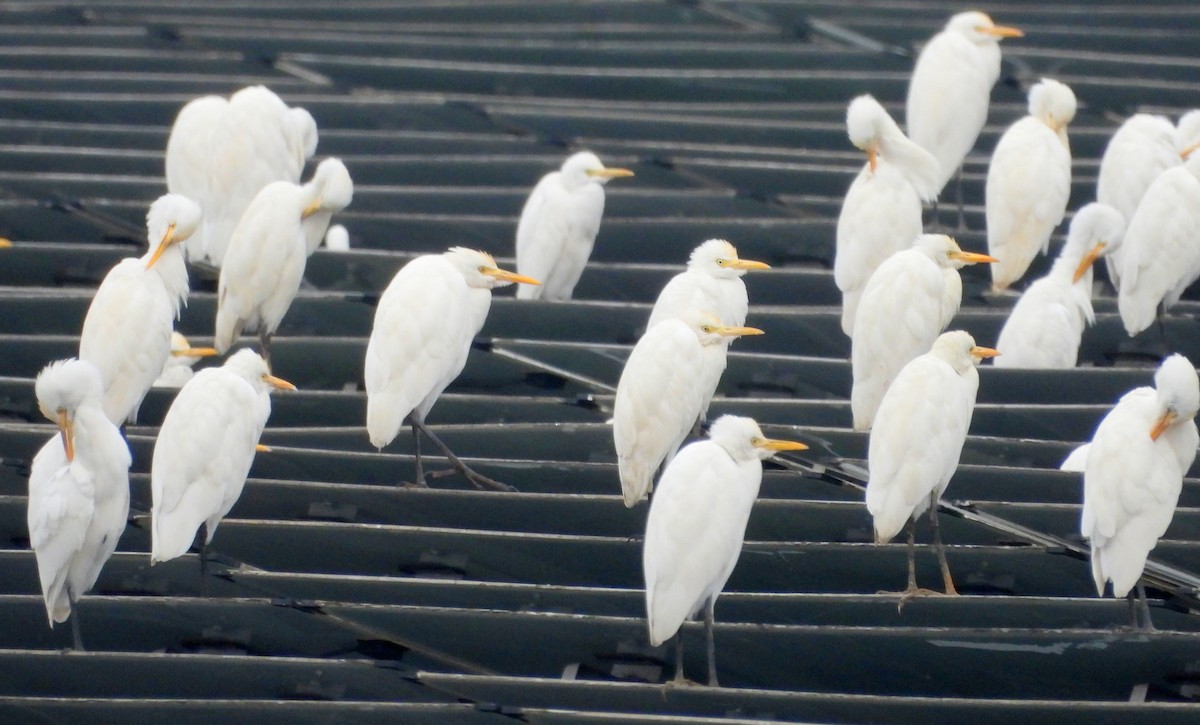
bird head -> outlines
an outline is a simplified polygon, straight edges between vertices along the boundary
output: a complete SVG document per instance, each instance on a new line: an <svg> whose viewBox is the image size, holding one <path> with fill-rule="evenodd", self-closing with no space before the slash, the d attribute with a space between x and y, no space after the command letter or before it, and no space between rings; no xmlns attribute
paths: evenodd
<svg viewBox="0 0 1200 725"><path fill-rule="evenodd" d="M90 363L73 358L69 358L50 363L38 374L35 384L35 392L40 410L45 417L57 424L62 438L68 462L74 459L74 421L78 410L85 405L99 406L103 388L100 372Z"/></svg>
<svg viewBox="0 0 1200 725"><path fill-rule="evenodd" d="M473 288L492 289L514 283L537 285L541 284L538 280L501 269L497 265L493 257L488 253L463 247L452 247L445 253L445 257L463 276L468 286Z"/></svg>
<svg viewBox="0 0 1200 725"><path fill-rule="evenodd" d="M152 251L145 268L150 270L170 246L176 245L190 238L200 224L202 214L199 205L187 197L179 194L167 194L158 198L149 208L146 219L149 243Z"/></svg>
<svg viewBox="0 0 1200 725"><path fill-rule="evenodd" d="M1175 136L1175 145L1182 159L1186 160L1195 151L1200 147L1200 108L1188 112L1181 117L1176 125Z"/></svg>
<svg viewBox="0 0 1200 725"><path fill-rule="evenodd" d="M1031 88L1028 94L1028 111L1030 115L1040 120L1057 133L1061 133L1074 118L1077 108L1076 98L1069 86L1049 78L1043 78Z"/></svg>
<svg viewBox="0 0 1200 725"><path fill-rule="evenodd" d="M867 154L870 169L873 173L877 167L880 141L885 129L886 122L891 120L885 109L870 95L862 95L853 99L847 109L846 121L848 136L853 145Z"/></svg>
<svg viewBox="0 0 1200 725"><path fill-rule="evenodd" d="M1194 367L1187 358L1179 354L1173 354L1164 360L1155 374L1155 385L1156 395L1161 413L1149 433L1152 440L1156 440L1160 435L1173 426L1192 420L1200 409L1200 382Z"/></svg>
<svg viewBox="0 0 1200 725"><path fill-rule="evenodd" d="M561 176L565 184L571 188L581 187L590 182L604 184L612 178L633 177L635 172L622 168L607 168L594 153L587 151L581 151L570 156L563 163L560 170Z"/></svg>
<svg viewBox="0 0 1200 725"><path fill-rule="evenodd" d="M1073 273L1073 283L1082 279L1097 259L1113 253L1122 244L1126 221L1118 210L1097 201L1086 205L1076 212L1071 222L1062 256L1068 259L1080 259Z"/></svg>
<svg viewBox="0 0 1200 725"><path fill-rule="evenodd" d="M688 269L707 274L718 279L732 278L744 275L747 271L769 269L769 265L758 261L739 259L736 248L724 239L710 239L695 248L689 258Z"/></svg>
<svg viewBox="0 0 1200 725"><path fill-rule="evenodd" d="M976 44L994 44L1005 38L1023 37L1023 31L1013 27L997 26L987 14L977 11L969 11L952 16L945 27L946 30L956 32L961 34Z"/></svg>
<svg viewBox="0 0 1200 725"><path fill-rule="evenodd" d="M965 331L957 330L944 333L936 339L931 347L931 353L946 361L960 374L975 366L982 359L998 356L1000 353L995 349L978 346L972 336Z"/></svg>
<svg viewBox="0 0 1200 725"><path fill-rule="evenodd" d="M280 390L296 390L296 385L271 374L268 364L257 352L250 348L242 348L228 358L222 367L247 381L256 391L261 391L273 389Z"/></svg>
<svg viewBox="0 0 1200 725"><path fill-rule="evenodd" d="M706 312L693 310L683 314L681 318L697 335L702 345L711 345L742 336L751 336L765 334L761 329L750 327L737 327L724 325L716 316Z"/></svg>
<svg viewBox="0 0 1200 725"><path fill-rule="evenodd" d="M968 252L963 251L955 240L947 235L937 234L923 234L917 238L914 247L927 255L940 266L960 269L964 266L979 263L994 263L1000 260L988 255Z"/></svg>
<svg viewBox="0 0 1200 725"><path fill-rule="evenodd" d="M292 154L298 169L302 169L305 160L312 157L316 150L318 143L318 131L316 121L309 112L303 108L296 107L287 109L283 117L283 128L287 145Z"/></svg>
<svg viewBox="0 0 1200 725"><path fill-rule="evenodd" d="M306 218L319 211L335 213L343 209L351 203L353 195L353 183L348 171L341 159L331 157L324 160L318 165L311 180L303 186L306 202L301 217Z"/></svg>
<svg viewBox="0 0 1200 725"><path fill-rule="evenodd" d="M709 431L709 438L728 452L730 456L736 460L765 460L782 451L795 451L806 450L809 446L795 441L767 438L757 423L752 418L732 415L723 415L713 422Z"/></svg>

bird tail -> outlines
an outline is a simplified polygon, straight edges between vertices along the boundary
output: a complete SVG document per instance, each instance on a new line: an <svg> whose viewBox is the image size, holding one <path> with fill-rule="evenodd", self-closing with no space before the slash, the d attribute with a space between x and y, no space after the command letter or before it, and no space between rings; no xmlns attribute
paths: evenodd
<svg viewBox="0 0 1200 725"><path fill-rule="evenodd" d="M382 392L372 394L368 394L367 407L367 429L372 445L381 450L394 440L398 433L408 411L404 410L396 396Z"/></svg>
<svg viewBox="0 0 1200 725"><path fill-rule="evenodd" d="M187 552L194 540L198 525L188 527L185 522L179 520L178 513L167 520L157 512L153 512L151 564L165 562L181 556Z"/></svg>
<svg viewBox="0 0 1200 725"><path fill-rule="evenodd" d="M618 465L624 503L627 508L632 508L640 501L646 498L651 487L652 472L645 471L645 466L628 457L618 456Z"/></svg>
<svg viewBox="0 0 1200 725"><path fill-rule="evenodd" d="M231 310L229 305L219 304L217 312L214 337L214 346L220 354L225 354L237 340L244 322L237 317Z"/></svg>

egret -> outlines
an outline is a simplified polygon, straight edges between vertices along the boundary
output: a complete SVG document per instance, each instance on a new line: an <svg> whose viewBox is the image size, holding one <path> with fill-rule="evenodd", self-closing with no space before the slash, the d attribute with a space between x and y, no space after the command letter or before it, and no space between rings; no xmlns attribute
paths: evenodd
<svg viewBox="0 0 1200 725"><path fill-rule="evenodd" d="M1029 115L1017 121L1006 130L998 142L989 163L985 192L985 207L989 253L1001 260L991 268L994 290L1004 290L1023 275L1038 252L1047 253L1051 234L1065 216L1071 185L1071 156L1066 129L1076 112L1076 99L1070 87L1045 77L1029 91Z"/></svg>
<svg viewBox="0 0 1200 725"><path fill-rule="evenodd" d="M336 158L326 158L316 167L312 179L304 186L313 186L321 189L319 201L313 211L304 216L302 223L305 236L307 253L309 257L320 245L324 239L329 247L327 231L332 231L330 224L333 213L348 206L352 200L353 192L353 183L348 171L343 162ZM346 241L344 248L348 248L348 235L345 235L345 229L341 227L343 237ZM334 245L339 244L335 238Z"/></svg>
<svg viewBox="0 0 1200 725"><path fill-rule="evenodd" d="M164 418L154 448L151 467L152 519L151 564L168 561L185 554L199 533L201 576L205 575L208 547L220 522L239 498L254 459L257 444L271 411L270 389L295 390L295 385L271 375L265 359L249 348L234 352L221 367L206 368L195 374L180 390Z"/></svg>
<svg viewBox="0 0 1200 725"><path fill-rule="evenodd" d="M188 275L180 243L187 239L201 222L201 209L188 198L175 194L166 194L150 205L146 220L150 247L142 258L124 258L108 272L93 297L83 323L78 357L96 366L103 382L103 407L110 420L118 425L125 421L135 422L141 402L161 371L169 355L174 321L188 297Z"/></svg>
<svg viewBox="0 0 1200 725"><path fill-rule="evenodd" d="M1164 312L1178 302L1185 289L1200 276L1200 153L1191 153L1183 165L1164 171L1151 185L1128 224L1124 240L1118 306L1127 333L1133 337L1154 322L1160 303Z"/></svg>
<svg viewBox="0 0 1200 725"><path fill-rule="evenodd" d="M583 151L569 156L558 170L544 175L532 191L523 208L516 232L516 265L518 274L541 280L543 286L518 288L517 297L523 299L569 300L591 253L599 228L605 201L604 185L609 179L634 176L633 172L627 169L606 167L594 153Z"/></svg>
<svg viewBox="0 0 1200 725"><path fill-rule="evenodd" d="M338 211L350 203L353 191L349 176L341 162L335 159L326 159L318 168L311 181L302 186L286 181L271 182L257 194L233 232L218 282L218 305L214 345L222 353L229 349L244 330L258 330L264 357L269 360L269 342L299 289L309 251L305 221L310 217L323 214L327 225L330 213ZM318 239L325 232L322 226Z"/></svg>
<svg viewBox="0 0 1200 725"><path fill-rule="evenodd" d="M707 440L696 441L683 448L664 471L647 516L643 555L649 642L655 647L676 636L675 683L686 682L683 671L682 638L677 635L682 623L703 609L707 641L708 685L717 686L713 632L714 604L739 559L748 518L762 479L762 461L782 451L806 450L807 446L794 441L767 439L754 419L724 414L713 423Z"/></svg>
<svg viewBox="0 0 1200 725"><path fill-rule="evenodd" d="M190 380L193 375L192 367L203 357L213 356L219 354L215 348L192 348L186 337L176 331L171 333L170 353L159 375L153 383L153 387L178 388Z"/></svg>
<svg viewBox="0 0 1200 725"><path fill-rule="evenodd" d="M1164 116L1140 113L1132 115L1121 125L1108 142L1101 161L1096 190L1097 201L1113 207L1127 220L1131 219L1148 188L1162 172L1180 165L1200 141L1200 110L1186 113L1175 126ZM1117 252L1105 257L1109 278L1115 289L1119 290L1122 256Z"/></svg>
<svg viewBox="0 0 1200 725"><path fill-rule="evenodd" d="M30 471L27 522L50 626L71 619L74 649L83 650L78 618L72 616L79 598L93 586L125 528L129 509L128 471L132 459L125 440L102 408L102 379L95 367L85 361L69 359L48 364L38 376L34 385L39 407L45 416L58 424L60 434L50 439L34 457Z"/></svg>
<svg viewBox="0 0 1200 725"><path fill-rule="evenodd" d="M1023 33L1016 28L996 26L986 14L972 11L956 14L950 18L943 30L930 39L919 54L909 85L906 102L906 120L909 139L936 156L940 170L937 188L939 192L957 171L961 182L961 164L973 147L987 119L991 90L1000 75L1001 56L999 41L1004 38L1022 37ZM958 198L960 227L963 227L961 183Z"/></svg>
<svg viewBox="0 0 1200 725"><path fill-rule="evenodd" d="M1099 258L1119 249L1124 234L1124 220L1118 211L1096 201L1081 208L1072 220L1066 241L1055 263L1046 275L1029 285L1013 308L1000 333L996 347L1002 354L993 364L998 367L1044 368L1062 369L1075 367L1084 327L1095 323L1092 305L1092 265Z"/></svg>
<svg viewBox="0 0 1200 725"><path fill-rule="evenodd" d="M167 166L168 188L175 192L177 184L197 199L204 213L203 233L187 245L189 260L222 266L231 236L243 213L261 189L273 181L299 182L305 161L315 153L318 138L316 122L303 108L290 108L275 94L264 86L250 86L237 91L226 101L216 97L204 97L186 105L177 117L168 143Z"/></svg>
<svg viewBox="0 0 1200 725"><path fill-rule="evenodd" d="M946 594L957 594L946 560L938 523L938 503L956 469L972 417L979 381L976 363L981 358L997 356L997 350L977 346L971 335L962 331L950 331L939 336L929 352L908 363L885 394L869 438L868 462L869 478L866 489L866 503L873 520L875 544L890 542L908 521L908 584L903 596L910 597L919 592L915 579L914 532L916 520L928 509Z"/></svg>
<svg viewBox="0 0 1200 725"><path fill-rule="evenodd" d="M842 330L852 336L854 317L863 288L879 263L895 252L908 248L922 232L922 202L936 200L940 187L938 162L930 153L908 139L881 105L870 94L856 97L850 104L847 113L847 128L851 142L867 154L867 162L852 183L843 202L837 225L834 278L843 295Z"/></svg>
<svg viewBox="0 0 1200 725"><path fill-rule="evenodd" d="M420 434L426 435L474 486L511 490L508 486L474 472L428 429L424 419L442 392L463 371L474 336L481 330L490 307L492 289L509 283L538 284L537 280L497 268L491 254L454 246L444 253L418 256L399 270L380 297L366 353L363 373L367 396L367 428L372 444L381 450L395 438L406 416L412 427L415 446L417 486L426 486L420 455Z"/></svg>
<svg viewBox="0 0 1200 725"><path fill-rule="evenodd" d="M1139 387L1125 394L1099 424L1088 450L1084 475L1084 495L1080 532L1090 540L1092 574L1098 595L1103 596L1106 584L1111 581L1114 598L1129 596L1135 627L1139 626L1132 596L1135 584L1143 618L1140 627L1153 629L1144 590L1140 581L1148 556L1171 522L1182 486L1182 479L1194 460L1200 440L1194 418L1200 406L1200 386L1194 366L1184 356L1176 354L1166 358L1154 375L1155 387Z"/></svg>
<svg viewBox="0 0 1200 725"><path fill-rule="evenodd" d="M650 493L654 475L664 461L669 462L692 428L713 394L726 364L726 341L738 336L763 334L758 328L725 326L716 318L705 313L687 312L683 319L668 318L651 327L634 346L620 377L615 396L613 414L613 434L625 506L632 507Z"/></svg>
<svg viewBox="0 0 1200 725"><path fill-rule="evenodd" d="M864 289L856 315L851 350L853 381L851 400L855 431L869 431L883 395L902 368L912 359L928 351L933 342L954 316L961 302L962 284L957 270L968 264L996 262L993 257L963 251L955 240L945 235L930 234L919 236L912 248L893 254L877 268Z"/></svg>

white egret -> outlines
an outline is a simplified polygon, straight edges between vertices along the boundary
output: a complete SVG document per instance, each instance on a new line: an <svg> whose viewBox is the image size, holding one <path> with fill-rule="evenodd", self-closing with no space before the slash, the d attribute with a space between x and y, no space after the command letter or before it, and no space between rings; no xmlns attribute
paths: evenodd
<svg viewBox="0 0 1200 725"><path fill-rule="evenodd" d="M1113 207L1127 220L1131 219L1149 187L1162 172L1180 165L1200 140L1200 110L1186 113L1175 126L1164 116L1140 113L1129 117L1117 130L1108 142L1101 161L1096 190L1097 201ZM1109 278L1114 288L1119 290L1122 257L1118 251L1105 257Z"/></svg>
<svg viewBox="0 0 1200 725"><path fill-rule="evenodd" d="M1193 462L1200 439L1194 419L1200 404L1200 386L1194 366L1178 353L1165 359L1155 374L1155 387L1140 387L1125 394L1099 424L1088 450L1084 475L1084 496L1080 532L1090 540L1092 572L1098 595L1102 596L1107 582L1111 582L1114 597L1132 595L1135 584L1143 615L1142 628L1153 629L1141 579L1149 554L1171 522L1182 486L1182 478ZM1136 608L1133 625L1138 626Z"/></svg>
<svg viewBox="0 0 1200 725"><path fill-rule="evenodd" d="M142 400L162 370L169 355L174 322L188 297L188 275L180 243L187 239L200 224L202 211L192 200L176 194L167 194L156 200L146 213L150 248L141 258L125 258L108 272L94 295L83 324L79 348L79 358L93 364L100 373L104 384L103 407L110 420L118 425L127 420L134 422Z"/></svg>
<svg viewBox="0 0 1200 725"><path fill-rule="evenodd" d="M418 256L399 270L380 297L366 353L363 373L367 396L367 428L371 443L381 450L395 438L406 416L412 425L415 446L417 486L426 486L420 455L420 436L423 432L474 486L512 490L508 486L474 472L425 426L425 418L442 391L463 371L474 336L481 330L490 308L492 288L510 283L538 284L537 280L499 269L490 254L454 246L444 254Z"/></svg>
<svg viewBox="0 0 1200 725"><path fill-rule="evenodd" d="M748 310L748 297L742 277L748 271L770 269L766 263L739 258L736 248L725 239L710 239L695 248L690 255L686 270L672 277L659 293L647 324L647 330L668 318L684 319L694 310L707 310L724 323L733 326L743 326Z"/></svg>
<svg viewBox="0 0 1200 725"><path fill-rule="evenodd" d="M519 274L542 280L542 286L518 288L516 297L523 299L569 300L590 256L600 224L605 202L604 184L610 179L634 176L628 169L606 167L594 153L583 151L572 155L565 160L559 170L548 173L534 187L523 208L516 232L516 267Z"/></svg>
<svg viewBox="0 0 1200 725"><path fill-rule="evenodd" d="M310 113L301 108L290 108L273 92L262 86L250 86L235 92L223 105L214 97L199 99L185 106L177 118L168 143L168 183L171 190L177 182L194 195L204 212L203 232L186 246L190 261L221 266L234 229L258 191L273 181L299 182L305 161L315 153L318 137L316 124Z"/></svg>
<svg viewBox="0 0 1200 725"><path fill-rule="evenodd" d="M683 622L703 609L707 640L708 685L717 686L713 632L714 605L739 558L748 519L759 489L762 475L762 461L781 451L805 450L808 446L792 441L767 439L753 419L723 414L712 424L708 439L686 445L665 469L647 515L643 555L649 642L655 647L676 636L675 682L686 682L683 671L682 640L677 634Z"/></svg>
<svg viewBox="0 0 1200 725"><path fill-rule="evenodd" d="M258 330L264 357L269 358L269 342L299 289L309 251L305 221L311 216L324 215L326 225L330 214L348 206L352 197L352 185L344 166L337 159L327 159L320 164L311 181L302 186L286 181L271 182L257 194L233 232L218 282L218 304L214 345L221 352L228 350L244 330ZM325 232L321 226L317 239Z"/></svg>
<svg viewBox="0 0 1200 725"><path fill-rule="evenodd" d="M33 458L29 481L27 522L50 626L71 619L74 647L83 650L78 617L71 616L80 597L94 585L105 562L111 556L126 525L129 508L128 470L132 461L129 449L121 434L102 409L102 379L95 367L84 361L69 359L49 364L38 376L34 388L43 415L57 423L61 434L50 439Z"/></svg>
<svg viewBox="0 0 1200 725"><path fill-rule="evenodd" d="M1164 312L1178 301L1186 288L1200 276L1200 153L1191 153L1183 165L1166 170L1151 184L1128 225L1125 235L1118 301L1119 311L1128 334L1133 337L1154 323L1160 304Z"/></svg>
<svg viewBox="0 0 1200 725"><path fill-rule="evenodd" d="M1021 37L1023 33L1016 28L996 26L986 14L972 11L957 14L951 17L944 28L923 47L915 64L906 99L906 121L908 138L934 155L940 167L938 191L958 172L967 154L971 151L987 119L991 89L999 77L1001 60L999 41L1003 38ZM962 198L960 185L958 197L960 220L962 226Z"/></svg>
<svg viewBox="0 0 1200 725"><path fill-rule="evenodd" d="M883 395L902 368L912 359L928 351L933 342L954 316L961 302L962 284L957 270L968 264L996 262L994 258L980 254L963 252L955 240L945 235L931 234L919 236L912 248L893 254L878 267L864 289L856 315L851 350L853 381L851 396L854 430L869 431Z"/></svg>
<svg viewBox="0 0 1200 725"><path fill-rule="evenodd" d="M154 447L151 468L152 518L151 564L168 561L186 553L199 533L201 576L205 574L207 562L206 551L218 525L240 496L253 461L257 444L271 411L270 389L295 390L295 386L270 374L266 361L251 349L242 349L230 356L222 366L203 369L182 387L165 416Z"/></svg>
<svg viewBox="0 0 1200 725"><path fill-rule="evenodd" d="M996 367L1051 368L1075 368L1084 327L1095 323L1092 305L1092 265L1099 258L1119 249L1124 234L1124 220L1119 211L1096 201L1078 210L1072 220L1066 241L1050 271L1043 277L1030 284L1013 308L999 335L996 348L1003 354L993 362Z"/></svg>
<svg viewBox="0 0 1200 725"><path fill-rule="evenodd" d="M693 311L684 313L684 319L668 318L651 327L635 345L624 367L616 390L613 413L613 435L624 502L627 507L632 507L652 490L653 477L664 461L669 462L692 428L713 394L726 364L726 341L738 336L763 334L756 328L726 326L709 314Z"/></svg>
<svg viewBox="0 0 1200 725"><path fill-rule="evenodd" d="M175 330L171 335L170 352L159 375L153 383L153 387L178 388L185 384L193 375L192 367L203 357L213 356L219 354L215 348L192 348L187 338Z"/></svg>
<svg viewBox="0 0 1200 725"><path fill-rule="evenodd" d="M326 158L316 167L312 179L304 186L314 186L320 188L320 201L312 212L304 216L302 223L306 241L307 254L311 255L321 244L323 240L329 245L327 231L332 231L330 224L333 213L346 207L351 203L353 195L353 182L346 167L339 158ZM343 238L346 242L344 248L348 248L348 237L342 227Z"/></svg>
<svg viewBox="0 0 1200 725"><path fill-rule="evenodd" d="M867 162L851 184L843 202L837 225L834 279L843 295L842 330L852 336L854 318L863 288L879 263L895 252L907 249L922 232L922 202L936 200L940 187L938 162L930 153L907 138L882 106L869 94L852 99L847 112L847 127L850 141L867 155Z"/></svg>
<svg viewBox="0 0 1200 725"><path fill-rule="evenodd" d="M997 350L977 346L969 333L953 330L938 337L929 352L907 363L885 395L869 438L868 464L869 478L866 490L866 505L872 516L876 545L890 542L908 521L908 582L905 597L919 593L915 578L914 531L916 520L928 509L946 593L957 594L946 560L938 523L938 503L956 469L972 417L979 381L976 363L980 358L996 356Z"/></svg>
<svg viewBox="0 0 1200 725"><path fill-rule="evenodd" d="M1064 218L1071 188L1071 156L1066 128L1075 115L1077 100L1069 87L1052 79L1044 78L1029 90L1029 115L1013 123L999 139L989 164L985 192L985 205L989 253L1000 260L991 268L994 290L1004 290L1023 275L1038 252L1047 253L1051 234Z"/></svg>

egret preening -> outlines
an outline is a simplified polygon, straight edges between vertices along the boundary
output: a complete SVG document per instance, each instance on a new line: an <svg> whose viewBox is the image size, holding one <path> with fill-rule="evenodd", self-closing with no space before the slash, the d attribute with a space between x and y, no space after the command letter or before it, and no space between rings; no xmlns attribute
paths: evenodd
<svg viewBox="0 0 1200 725"><path fill-rule="evenodd" d="M930 153L907 138L882 106L869 94L852 99L847 112L847 128L851 142L867 154L867 162L851 184L843 202L837 225L834 278L843 295L842 330L852 336L854 318L863 288L878 265L893 253L909 248L922 231L922 202L936 200L940 188L939 163Z"/></svg>
<svg viewBox="0 0 1200 725"><path fill-rule="evenodd" d="M445 253L418 256L399 270L380 297L366 352L364 374L367 397L367 430L372 444L381 450L395 438L406 416L412 425L416 458L416 486L426 485L420 455L420 436L423 432L474 486L511 490L508 486L474 472L425 426L425 418L440 395L464 368L473 339L482 328L490 308L492 288L512 283L539 284L536 280L499 269L490 254L455 246Z"/></svg>
<svg viewBox="0 0 1200 725"><path fill-rule="evenodd" d="M132 459L124 438L102 409L102 379L95 367L84 361L69 359L49 364L37 377L35 390L41 412L57 423L60 433L49 440L33 459L29 481L27 522L50 626L71 619L74 647L83 650L78 617L72 615L79 598L93 586L125 528L129 509L128 471Z"/></svg>
<svg viewBox="0 0 1200 725"><path fill-rule="evenodd" d="M913 142L929 151L937 159L940 170L937 188L939 192L957 171L961 182L961 166L967 154L971 151L987 119L991 89L999 77L1001 57L999 42L1002 38L1020 37L1024 34L1016 28L996 26L988 16L980 12L963 12L951 17L943 30L930 39L920 52L909 85L906 102L906 121L908 136ZM960 228L963 224L961 184L958 195Z"/></svg>
<svg viewBox="0 0 1200 725"><path fill-rule="evenodd" d="M996 262L994 258L980 254L964 252L953 238L943 235L932 234L919 236L912 248L893 254L878 267L864 289L856 315L851 348L853 382L851 401L854 430L865 431L870 429L881 400L898 373L910 360L928 351L933 342L955 315L961 302L962 284L958 270L968 264Z"/></svg>
<svg viewBox="0 0 1200 725"><path fill-rule="evenodd" d="M989 164L985 192L987 233L989 253L1001 260L992 267L993 289L1004 290L1023 275L1038 252L1047 253L1051 234L1065 216L1071 185L1071 156L1066 129L1076 113L1076 98L1069 87L1051 79L1043 79L1029 90L1029 115L1017 121L1004 132L997 144Z"/></svg>
<svg viewBox="0 0 1200 725"><path fill-rule="evenodd" d="M219 354L215 348L195 348L191 347L186 337L176 331L171 333L170 352L160 374L153 383L153 387L179 388L187 382L193 375L192 367L203 357L213 356Z"/></svg>
<svg viewBox="0 0 1200 725"><path fill-rule="evenodd" d="M233 232L220 274L214 345L221 352L228 350L244 330L258 330L263 354L269 361L269 342L299 289L309 252L309 232L316 233L318 242L324 232L324 226L305 227L308 218L320 215L327 226L331 214L350 204L353 190L349 175L338 159L326 159L318 168L312 180L302 186L286 181L271 182L261 190L247 209Z"/></svg>
<svg viewBox="0 0 1200 725"><path fill-rule="evenodd" d="M169 356L174 322L187 299L189 288L188 275L180 243L187 239L201 222L201 210L193 201L177 194L167 194L154 201L146 215L150 249L140 258L125 258L108 272L93 297L83 324L78 356L96 367L103 382L103 407L110 420L118 425L127 420L134 422L142 400L162 370Z"/></svg>
<svg viewBox="0 0 1200 725"><path fill-rule="evenodd" d="M669 318L654 325L641 337L629 356L617 386L613 412L613 433L624 502L627 507L632 507L653 489L653 476L665 460L669 462L685 439L713 395L726 364L726 341L738 336L763 334L757 328L725 326L715 317L699 312L685 313L685 319Z"/></svg>
<svg viewBox="0 0 1200 725"><path fill-rule="evenodd" d="M915 579L914 532L916 520L928 509L946 593L957 594L945 557L938 524L938 503L956 469L973 413L979 380L976 364L980 358L996 356L996 350L977 346L973 338L964 331L951 331L938 336L930 351L908 363L885 394L869 437L867 507L872 517L876 544L890 542L908 521L908 584L904 594L907 598L919 592Z"/></svg>
<svg viewBox="0 0 1200 725"><path fill-rule="evenodd" d="M1154 323L1160 304L1164 312L1178 301L1187 287L1200 276L1200 153L1191 153L1183 165L1166 170L1151 184L1128 225L1123 246L1121 279L1118 298L1119 311L1128 334L1133 337Z"/></svg>
<svg viewBox="0 0 1200 725"><path fill-rule="evenodd" d="M318 141L317 126L311 115L303 108L290 108L275 94L263 86L250 86L237 91L226 101L218 96L207 96L193 101L183 107L176 118L167 146L166 173L169 191L186 194L197 200L204 212L203 230L187 246L190 261L221 267L234 229L244 212L260 190L273 181L299 182L306 160L314 154Z"/></svg>
<svg viewBox="0 0 1200 725"><path fill-rule="evenodd" d="M251 349L243 349L230 356L222 366L207 368L195 374L180 390L164 418L154 448L151 469L152 515L151 564L168 561L186 553L199 534L201 577L205 575L207 545L212 541L216 528L240 496L255 456L256 446L270 414L270 389L294 390L296 386L270 374L266 361Z"/></svg>
<svg viewBox="0 0 1200 725"><path fill-rule="evenodd" d="M314 204L311 211L307 210L302 221L306 242L307 255L311 255L324 240L328 248L349 249L348 236L342 226L340 233L334 232L331 245L328 233L334 231L330 226L332 215L351 204L353 194L353 183L348 170L339 158L326 158L315 168L312 179L304 186L317 188L318 199Z"/></svg>
<svg viewBox="0 0 1200 725"><path fill-rule="evenodd" d="M609 179L634 176L628 169L606 167L594 153L583 151L572 155L565 160L559 170L545 174L533 189L522 210L516 233L516 265L518 274L541 280L541 286L518 288L516 297L523 299L569 300L589 258L598 232L605 203L604 185Z"/></svg>
<svg viewBox="0 0 1200 725"><path fill-rule="evenodd" d="M1165 359L1155 374L1155 387L1140 387L1125 394L1099 424L1086 455L1083 507L1080 528L1082 535L1090 539L1092 574L1098 595L1103 596L1107 582L1111 582L1114 597L1129 596L1135 626L1153 629L1141 577L1149 554L1171 522L1182 486L1182 479L1193 462L1200 440L1194 418L1200 406L1200 386L1194 366L1178 353ZM1143 620L1139 623L1132 596L1136 584Z"/></svg>
<svg viewBox="0 0 1200 725"><path fill-rule="evenodd" d="M1163 116L1140 113L1130 117L1121 125L1108 142L1101 161L1096 190L1097 201L1113 207L1127 220L1131 219L1149 187L1162 172L1180 165L1200 141L1200 111L1193 111L1184 115L1176 126ZM1119 290L1122 256L1117 252L1105 257L1109 277L1115 289Z"/></svg>
<svg viewBox="0 0 1200 725"><path fill-rule="evenodd" d="M1030 284L1012 310L999 335L996 347L1002 354L993 364L998 367L1045 368L1075 368L1084 327L1095 323L1092 305L1092 266L1095 261L1119 249L1124 233L1124 220L1118 211L1101 203L1091 203L1078 210L1072 220L1066 241L1050 271L1043 277Z"/></svg>
<svg viewBox="0 0 1200 725"><path fill-rule="evenodd" d="M763 461L781 451L807 449L803 443L765 438L757 423L751 418L723 415L712 424L708 439L686 445L665 469L648 512L643 550L649 642L656 647L676 635L675 682L686 682L683 671L682 640L677 634L683 622L703 609L707 640L708 685L717 686L713 632L714 604L739 559L748 518L760 487Z"/></svg>

